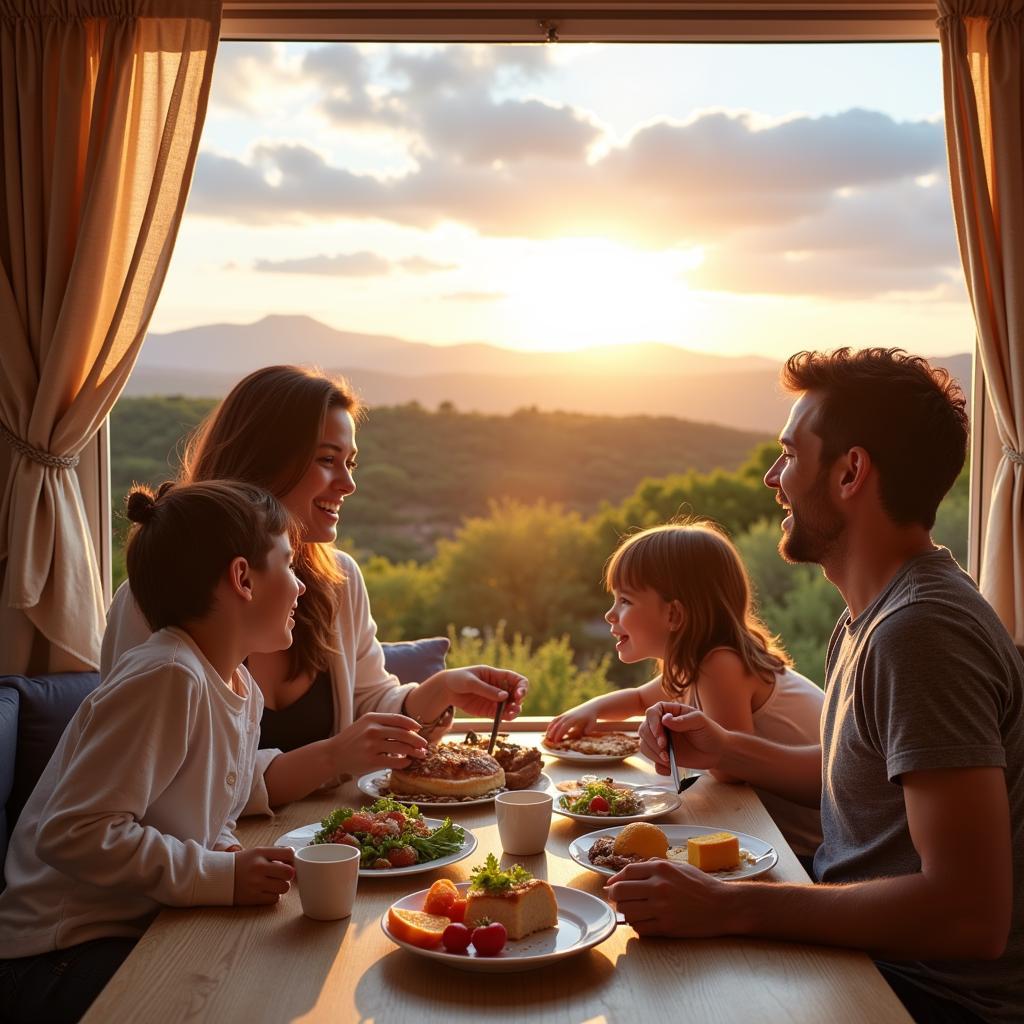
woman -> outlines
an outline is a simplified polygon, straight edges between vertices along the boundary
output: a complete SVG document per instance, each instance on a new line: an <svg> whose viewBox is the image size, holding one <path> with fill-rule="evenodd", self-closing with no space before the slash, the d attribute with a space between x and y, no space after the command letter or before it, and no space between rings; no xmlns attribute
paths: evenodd
<svg viewBox="0 0 1024 1024"><path fill-rule="evenodd" d="M305 368L278 366L259 369L242 380L200 426L187 445L180 476L183 483L214 479L238 479L261 486L277 496L296 521L303 538L295 553L295 571L307 589L297 608L293 646L287 651L252 656L247 664L265 700L256 780L246 813L259 813L302 797L343 775L404 766L425 755L427 737L439 734L450 724L453 706L474 715L491 717L500 701L508 699L503 718L518 716L528 683L517 673L485 666L441 671L421 683L401 685L386 670L363 578L353 558L334 548L342 502L355 491L356 446L355 428L362 409L346 380ZM126 583L121 586L112 601L102 647L101 674L104 678L122 653L144 641L151 633Z"/></svg>

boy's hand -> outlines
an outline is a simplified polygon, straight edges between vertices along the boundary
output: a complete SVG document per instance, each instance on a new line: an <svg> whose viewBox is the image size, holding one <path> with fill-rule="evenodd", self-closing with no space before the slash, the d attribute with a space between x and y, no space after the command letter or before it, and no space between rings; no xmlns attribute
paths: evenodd
<svg viewBox="0 0 1024 1024"><path fill-rule="evenodd" d="M598 718L596 709L589 708L585 704L561 714L555 718L548 727L544 738L556 742L566 738L577 738L594 732Z"/></svg>
<svg viewBox="0 0 1024 1024"><path fill-rule="evenodd" d="M266 847L248 849L235 853L233 905L260 905L276 903L283 894L287 893L294 875L294 851L288 847Z"/></svg>
<svg viewBox="0 0 1024 1024"><path fill-rule="evenodd" d="M677 763L688 768L709 769L716 768L727 751L729 733L702 712L689 706L673 702L660 702L649 708L639 730L642 753L654 763L657 773L661 775L669 775L667 747L664 730L671 730Z"/></svg>

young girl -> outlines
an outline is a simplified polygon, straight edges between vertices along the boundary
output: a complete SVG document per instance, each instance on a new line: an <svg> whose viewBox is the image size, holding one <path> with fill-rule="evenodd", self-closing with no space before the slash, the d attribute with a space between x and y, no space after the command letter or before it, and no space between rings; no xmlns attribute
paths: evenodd
<svg viewBox="0 0 1024 1024"><path fill-rule="evenodd" d="M187 483L218 478L244 480L275 494L299 526L294 569L308 589L296 615L295 642L290 649L252 656L247 664L265 699L258 768L247 813L269 813L271 808L300 798L341 776L409 765L409 758L424 757L427 737L433 738L450 724L454 707L490 719L499 703L506 700L505 719L518 715L528 684L520 674L486 666L442 671L417 684L401 685L386 669L364 581L354 559L334 547L343 505L355 491L356 425L362 410L348 382L315 369L273 365L253 372L236 385L188 442L180 478ZM129 589L122 585L112 601L101 653L101 678L124 651L144 641L150 631Z"/></svg>
<svg viewBox="0 0 1024 1024"><path fill-rule="evenodd" d="M609 559L604 583L615 600L606 615L620 660L629 664L652 658L661 660L661 675L642 686L599 696L555 718L546 733L553 740L589 733L598 720L620 721L644 713L661 699L675 699L698 707L724 726L792 745L818 744L823 692L791 668L791 660L754 613L749 580L737 550L721 530L710 521L657 526L629 537ZM821 840L819 813L762 792L758 794L797 854L812 854ZM718 779L733 781L722 773L711 772Z"/></svg>
<svg viewBox="0 0 1024 1024"><path fill-rule="evenodd" d="M272 496L248 484L212 482L151 492L139 487L128 496L128 517L135 523L126 552L131 593L155 630L145 643L127 652L72 718L17 823L5 865L7 887L0 897L0 962L0 1016L11 1021L78 1021L161 907L273 903L289 888L293 858L291 849L241 849L232 831L248 795L256 759L262 696L242 662L255 652L279 651L290 646L297 602L305 589L293 573L288 515Z"/></svg>

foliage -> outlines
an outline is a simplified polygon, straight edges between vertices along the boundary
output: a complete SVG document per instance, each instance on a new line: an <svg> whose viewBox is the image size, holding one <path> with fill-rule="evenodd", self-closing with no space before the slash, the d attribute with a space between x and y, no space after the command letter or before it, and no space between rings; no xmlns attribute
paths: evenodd
<svg viewBox="0 0 1024 1024"><path fill-rule="evenodd" d="M380 556L374 556L360 565L372 600L371 606L381 640L390 641L438 635L445 632L450 617L440 598L437 568L432 564L422 565L411 561L395 564Z"/></svg>
<svg viewBox="0 0 1024 1024"><path fill-rule="evenodd" d="M595 545L593 534L578 515L541 502L529 506L506 500L492 506L488 517L475 517L465 521L452 541L441 540L434 564L449 621L481 629L505 620L513 631L538 638L570 633L575 641L582 640L583 623L602 612L604 602L599 580L604 553Z"/></svg>
<svg viewBox="0 0 1024 1024"><path fill-rule="evenodd" d="M360 436L359 494L344 510L345 545L361 561L381 639L396 640L449 632L454 642L449 665L488 663L516 668L532 680L527 713L552 714L627 681L635 683L646 666L625 667L609 654L602 565L624 533L684 514L714 518L734 536L750 572L764 620L783 640L801 672L822 681L826 644L843 607L842 597L817 566L786 564L778 554L780 512L762 477L777 455L778 445L764 442L751 451L752 436L666 418L582 416L526 410L504 417L460 413L449 406L432 413L411 405L375 411ZM121 398L112 415L112 456L115 503L134 478L154 485L176 471L181 439L212 406L211 400ZM968 475L966 468L940 508L933 536L965 564L967 555ZM114 584L123 579L123 550L115 543Z"/></svg>
<svg viewBox="0 0 1024 1024"><path fill-rule="evenodd" d="M610 655L580 665L566 636L544 640L535 646L534 641L518 633L507 639L505 623L499 622L495 628L484 631L466 628L458 632L451 626L448 631L451 647L447 660L448 666L454 668L482 664L496 665L519 672L530 680L530 687L523 709L524 715L549 716L616 688L608 676Z"/></svg>

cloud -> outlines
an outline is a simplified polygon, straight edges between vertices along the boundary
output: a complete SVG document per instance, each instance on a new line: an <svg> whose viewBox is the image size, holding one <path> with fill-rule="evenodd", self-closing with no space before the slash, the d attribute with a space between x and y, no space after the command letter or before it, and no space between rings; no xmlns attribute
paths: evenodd
<svg viewBox="0 0 1024 1024"><path fill-rule="evenodd" d="M451 301L477 303L485 303L501 301L507 297L506 293L498 291L463 291L444 295L443 298L447 301Z"/></svg>
<svg viewBox="0 0 1024 1024"><path fill-rule="evenodd" d="M940 287L945 295L951 282L961 278L949 193L943 182L923 187L910 180L850 194L834 194L818 215L793 223L741 232L710 248L701 267L685 276L690 287L741 292L823 295L852 298L892 292L930 291Z"/></svg>
<svg viewBox="0 0 1024 1024"><path fill-rule="evenodd" d="M259 113L265 96L269 91L301 84L298 69L288 61L286 48L281 43L237 42L227 46L221 46L217 55L211 92L211 106L231 111L240 111L248 114Z"/></svg>
<svg viewBox="0 0 1024 1024"><path fill-rule="evenodd" d="M322 254L314 256L279 260L257 259L252 268L258 272L354 277L382 276L390 274L396 269L419 275L444 272L458 269L457 265L441 263L417 256L395 261L386 259L378 254L366 251L331 255Z"/></svg>
<svg viewBox="0 0 1024 1024"><path fill-rule="evenodd" d="M657 246L706 243L753 226L796 224L825 212L840 189L869 190L944 170L942 126L927 121L901 125L884 115L854 110L827 118L803 118L765 129L756 129L749 118L712 113L686 124L660 122L647 126L594 164L575 159L528 159L499 168L462 162L446 154L424 158L407 174L385 178L333 166L311 147L294 143L265 143L255 148L249 161L201 153L192 200L195 210L229 218L378 218L416 227L433 227L445 221L461 222L486 235L542 237L599 233ZM896 144L902 128L914 138L914 143Z"/></svg>
<svg viewBox="0 0 1024 1024"><path fill-rule="evenodd" d="M398 261L398 265L407 272L414 274L426 274L447 272L458 269L458 264L442 263L419 256L414 256Z"/></svg>
<svg viewBox="0 0 1024 1024"><path fill-rule="evenodd" d="M374 66L374 58L355 47L330 45L308 52L302 69L324 94L321 110L335 127L399 131L407 136L417 154L444 154L445 158L472 163L519 161L532 156L581 160L602 132L588 114L563 105L533 98L495 98L497 92L513 83L540 81L553 67L549 54L539 47L490 47L468 46L424 51L392 50L383 64Z"/></svg>
<svg viewBox="0 0 1024 1024"><path fill-rule="evenodd" d="M259 272L359 277L384 275L390 273L392 266L390 262L376 254L366 251L347 254L325 255L279 260L258 259L254 264L254 269Z"/></svg>
<svg viewBox="0 0 1024 1024"><path fill-rule="evenodd" d="M312 49L302 57L301 75L320 97L320 112L334 128L387 131L404 140L411 160L406 171L387 175L351 170L304 142L265 140L243 158L203 151L199 156L189 211L221 219L271 225L329 220L372 220L425 231L453 222L490 237L601 237L652 249L703 246L706 262L689 280L694 286L745 291L855 295L938 288L958 264L947 191L943 126L935 120L899 121L885 114L856 108L825 117L800 116L769 124L751 114L708 110L685 122L662 119L645 124L624 140L614 142L586 111L541 97L539 90L554 64L546 47L389 48L375 51L334 44ZM225 81L237 80L260 54L276 60L273 49L254 47L238 56Z"/></svg>

